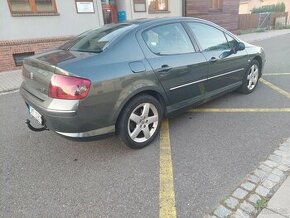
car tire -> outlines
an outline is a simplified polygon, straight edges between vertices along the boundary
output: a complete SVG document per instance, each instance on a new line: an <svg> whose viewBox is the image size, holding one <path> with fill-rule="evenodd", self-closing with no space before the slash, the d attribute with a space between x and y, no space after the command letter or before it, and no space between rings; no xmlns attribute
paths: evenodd
<svg viewBox="0 0 290 218"><path fill-rule="evenodd" d="M139 149L143 148L151 143L156 137L160 129L161 123L163 116L163 111L162 104L155 98L149 95L139 95L131 100L124 108L118 121L117 126L117 133L121 140L129 147L133 149Z"/></svg>
<svg viewBox="0 0 290 218"><path fill-rule="evenodd" d="M261 71L259 62L257 60L253 60L247 70L244 76L242 81L242 85L238 91L244 94L248 94L252 93L255 89L258 83L260 77L260 73Z"/></svg>

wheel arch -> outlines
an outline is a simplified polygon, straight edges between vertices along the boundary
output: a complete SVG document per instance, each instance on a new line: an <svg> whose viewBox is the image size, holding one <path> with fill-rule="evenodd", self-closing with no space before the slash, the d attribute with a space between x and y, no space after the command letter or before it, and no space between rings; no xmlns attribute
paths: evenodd
<svg viewBox="0 0 290 218"><path fill-rule="evenodd" d="M114 118L115 122L115 126L117 126L118 123L121 115L123 111L126 106L130 101L138 96L143 95L149 95L153 97L159 101L161 103L163 111L163 116L167 114L166 109L167 99L165 95L158 90L151 88L146 88L148 89L143 89L137 90L126 98L124 102L121 104L120 108L115 114ZM118 129L117 127L116 130Z"/></svg>
<svg viewBox="0 0 290 218"><path fill-rule="evenodd" d="M258 61L259 65L259 77L263 76L262 75L262 64L263 66L262 57L258 55L256 56L252 59Z"/></svg>

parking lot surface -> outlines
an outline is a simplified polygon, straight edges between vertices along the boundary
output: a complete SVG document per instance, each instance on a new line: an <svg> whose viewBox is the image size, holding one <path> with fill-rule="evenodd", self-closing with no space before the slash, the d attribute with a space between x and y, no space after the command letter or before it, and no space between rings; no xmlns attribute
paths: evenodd
<svg viewBox="0 0 290 218"><path fill-rule="evenodd" d="M2 217L158 217L162 211L176 213L178 217L201 217L214 209L220 200L229 194L241 181L245 175L257 167L258 163L262 161L286 138L290 136L290 96L290 35L285 35L254 43L264 47L267 57L263 80L252 94L244 95L234 92L187 112L164 121L169 126L161 131L161 136L148 147L137 151L126 148L114 135L103 139L94 139L79 141L67 139L49 131L35 133L28 130L24 123L27 116L26 108L18 92L0 96L1 117L0 142L1 147L0 160L0 209ZM164 202L164 198L170 199Z"/></svg>

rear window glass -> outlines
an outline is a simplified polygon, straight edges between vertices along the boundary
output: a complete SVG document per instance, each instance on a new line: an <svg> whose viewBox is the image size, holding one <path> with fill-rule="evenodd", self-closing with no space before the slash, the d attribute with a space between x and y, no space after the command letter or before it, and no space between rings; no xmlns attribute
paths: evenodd
<svg viewBox="0 0 290 218"><path fill-rule="evenodd" d="M89 52L98 53L103 51L112 41L123 33L133 28L137 25L133 24L114 24L112 25L107 25L101 28L96 29L85 32L74 39L66 43L62 46L61 45L60 49L84 52Z"/></svg>

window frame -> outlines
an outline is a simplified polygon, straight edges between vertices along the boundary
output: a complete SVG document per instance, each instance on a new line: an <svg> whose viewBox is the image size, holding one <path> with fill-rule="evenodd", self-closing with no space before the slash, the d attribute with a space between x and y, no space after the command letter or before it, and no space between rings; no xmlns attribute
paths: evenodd
<svg viewBox="0 0 290 218"><path fill-rule="evenodd" d="M77 14L95 14L95 6L93 0L75 0L75 5ZM79 12L78 9L77 3L79 3L80 2L88 2L92 3L93 7L93 12Z"/></svg>
<svg viewBox="0 0 290 218"><path fill-rule="evenodd" d="M51 0L52 5L53 9L53 11L37 11L37 5L36 0L28 0L28 3L31 9L31 11L13 11L12 8L10 0L7 0L7 1L11 15L14 16L38 16L45 15L43 16L55 15L59 15L58 12L56 4L56 0Z"/></svg>
<svg viewBox="0 0 290 218"><path fill-rule="evenodd" d="M150 5L151 1L155 1L153 0L149 0L148 3L148 12L149 14L164 13L170 13L169 8L169 0L165 0L166 2L166 9L162 10L154 10L150 9Z"/></svg>
<svg viewBox="0 0 290 218"><path fill-rule="evenodd" d="M209 0L212 2L209 2L209 9L208 7L209 11L210 12L218 12L223 10L224 2L223 0ZM213 7L214 3L213 5L213 1L218 1L218 7L216 8Z"/></svg>
<svg viewBox="0 0 290 218"><path fill-rule="evenodd" d="M147 12L147 4L146 0L133 0L133 7L134 13L142 13ZM140 11L142 10L136 10L136 4L138 4L142 5L140 4L144 5L144 10Z"/></svg>
<svg viewBox="0 0 290 218"><path fill-rule="evenodd" d="M30 52L14 53L12 54L15 66L15 67L19 67L23 66L23 61L24 59L32 56L35 55L35 51L28 51ZM17 59L19 55L20 57L21 55L21 61L20 61Z"/></svg>
<svg viewBox="0 0 290 218"><path fill-rule="evenodd" d="M234 41L236 45L238 45L238 41L233 37L227 33L225 31L224 34L230 48L233 49L236 47L231 47L230 41L229 41L228 37L232 38Z"/></svg>
<svg viewBox="0 0 290 218"><path fill-rule="evenodd" d="M183 24L185 23L181 21L177 21L173 22L163 23L157 25L151 26L145 29L140 33L141 39L143 42L148 51L152 54L156 56L171 56L178 55L193 54L199 52L199 48L196 43L195 41L196 40L192 38L192 33L188 30L187 25ZM180 24L188 38L192 46L193 50L192 52L181 53L167 54L159 54L152 51L146 42L143 36L144 33L153 29L157 27L169 25L171 24Z"/></svg>

